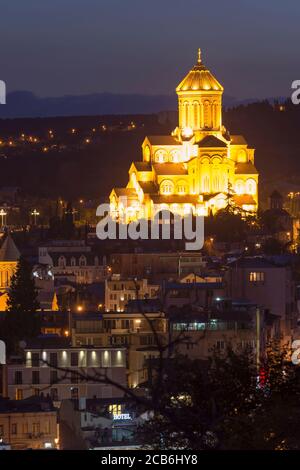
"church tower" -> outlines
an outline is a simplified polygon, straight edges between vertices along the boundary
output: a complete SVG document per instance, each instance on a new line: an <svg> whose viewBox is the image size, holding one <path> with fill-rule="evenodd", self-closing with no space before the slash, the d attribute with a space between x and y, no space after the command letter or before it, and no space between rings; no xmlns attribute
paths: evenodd
<svg viewBox="0 0 300 470"><path fill-rule="evenodd" d="M179 127L181 132L185 133L193 131L196 137L196 140L200 140L200 137L211 133L222 132L222 101L223 87L205 66L202 61L201 52L199 48L197 62L176 88L178 99Z"/></svg>

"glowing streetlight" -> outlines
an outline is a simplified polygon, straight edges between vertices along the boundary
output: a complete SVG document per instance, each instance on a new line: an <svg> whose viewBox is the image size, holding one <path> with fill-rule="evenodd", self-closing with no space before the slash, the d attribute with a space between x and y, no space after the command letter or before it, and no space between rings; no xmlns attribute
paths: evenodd
<svg viewBox="0 0 300 470"><path fill-rule="evenodd" d="M5 218L7 214L4 209L1 209L0 212L1 220L1 224L2 226L7 225L4 223L5 219Z"/></svg>
<svg viewBox="0 0 300 470"><path fill-rule="evenodd" d="M83 311L83 307L80 305L77 306L77 311L80 312L82 312Z"/></svg>

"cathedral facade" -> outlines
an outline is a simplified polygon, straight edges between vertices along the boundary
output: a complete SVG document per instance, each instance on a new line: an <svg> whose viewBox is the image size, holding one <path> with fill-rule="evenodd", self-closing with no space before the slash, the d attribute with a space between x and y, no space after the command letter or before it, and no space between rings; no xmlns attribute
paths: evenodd
<svg viewBox="0 0 300 470"><path fill-rule="evenodd" d="M254 165L254 149L249 147L242 135L230 135L222 123L222 97L224 89L202 62L200 49L197 62L176 88L178 99L178 127L169 135L146 136L142 145L142 161L132 162L129 171L129 181L125 188L114 187L110 194L110 212L113 218L127 223L132 220L144 218L149 219L162 210L169 210L175 214L186 215L192 212L196 215L208 215L226 207L230 198L231 203L246 213L256 213L258 205L258 173Z"/></svg>

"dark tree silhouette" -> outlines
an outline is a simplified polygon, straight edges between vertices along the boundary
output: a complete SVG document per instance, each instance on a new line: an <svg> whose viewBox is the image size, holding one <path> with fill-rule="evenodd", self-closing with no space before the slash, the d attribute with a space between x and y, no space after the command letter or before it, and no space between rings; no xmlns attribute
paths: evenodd
<svg viewBox="0 0 300 470"><path fill-rule="evenodd" d="M3 336L7 343L8 351L16 350L18 347L18 342L23 339L32 338L36 336L40 333L40 323L37 311L39 304L37 300L37 292L32 275L32 268L29 262L24 257L20 257L15 274L12 276L10 289L7 303L8 307L3 324Z"/></svg>

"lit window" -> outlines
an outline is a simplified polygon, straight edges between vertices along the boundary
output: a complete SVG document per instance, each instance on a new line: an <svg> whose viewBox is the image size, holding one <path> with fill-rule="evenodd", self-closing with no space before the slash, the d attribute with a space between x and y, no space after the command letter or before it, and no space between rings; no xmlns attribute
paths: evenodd
<svg viewBox="0 0 300 470"><path fill-rule="evenodd" d="M250 282L258 283L259 282L263 283L265 280L265 273L263 272L250 272L249 277Z"/></svg>
<svg viewBox="0 0 300 470"><path fill-rule="evenodd" d="M253 195L256 194L256 181L253 179L248 179L246 183L246 193L249 194Z"/></svg>
<svg viewBox="0 0 300 470"><path fill-rule="evenodd" d="M160 186L160 192L167 195L169 194L173 194L174 190L174 184L170 181L163 181Z"/></svg>
<svg viewBox="0 0 300 470"><path fill-rule="evenodd" d="M122 404L111 404L113 405L109 405L109 412L113 414L114 415L120 415L122 414L121 405Z"/></svg>
<svg viewBox="0 0 300 470"><path fill-rule="evenodd" d="M245 190L245 188L244 181L242 180L237 180L235 183L235 192L238 194L244 194Z"/></svg>

